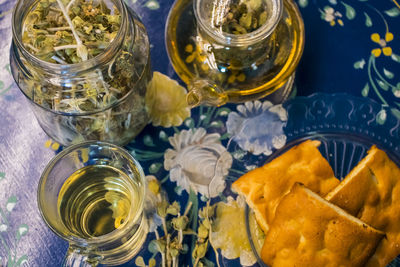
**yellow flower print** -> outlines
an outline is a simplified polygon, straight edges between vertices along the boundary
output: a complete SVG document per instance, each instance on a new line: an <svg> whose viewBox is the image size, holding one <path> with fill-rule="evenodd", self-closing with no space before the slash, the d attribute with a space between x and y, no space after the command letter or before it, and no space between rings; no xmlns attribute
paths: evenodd
<svg viewBox="0 0 400 267"><path fill-rule="evenodd" d="M154 126L159 126L168 127L181 125L184 120L191 115L190 109L186 101L186 89L178 84L176 81L171 79L167 76L158 72L153 72L153 78L148 87L145 99L150 118Z"/></svg>
<svg viewBox="0 0 400 267"><path fill-rule="evenodd" d="M385 35L385 39L382 39L378 33L373 33L371 36L371 40L376 43L377 43L382 47L380 48L376 48L371 51L371 52L375 57L379 57L383 51L383 53L386 56L391 56L392 54L392 48L387 46L387 43L393 40L393 34L389 32L388 31Z"/></svg>
<svg viewBox="0 0 400 267"><path fill-rule="evenodd" d="M330 26L335 26L336 24L336 22L341 26L345 25L344 24L341 18L342 18L342 14L340 12L336 11L331 7L330 6L326 6L324 9L324 11L322 14L322 18L326 21L330 23Z"/></svg>
<svg viewBox="0 0 400 267"><path fill-rule="evenodd" d="M44 145L46 148L50 148L55 151L56 151L60 148L60 144L50 139L46 141Z"/></svg>

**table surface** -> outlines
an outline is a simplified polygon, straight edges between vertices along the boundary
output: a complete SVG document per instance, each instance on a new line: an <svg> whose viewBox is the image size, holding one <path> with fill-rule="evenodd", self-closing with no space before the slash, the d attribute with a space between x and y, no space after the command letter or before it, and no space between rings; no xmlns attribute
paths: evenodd
<svg viewBox="0 0 400 267"><path fill-rule="evenodd" d="M306 34L305 50L296 74L295 87L297 96L307 96L317 92L329 94L343 93L362 98L371 98L383 108L377 121L384 126L385 120L389 115L397 120L397 136L394 140L399 140L400 100L400 2L393 0L297 0L305 24ZM39 214L36 198L36 189L39 178L46 165L59 149L41 129L29 107L28 103L13 81L9 67L9 49L11 38L11 13L15 0L0 0L0 111L0 266L17 266L23 264L34 266L59 266L67 248L67 243L57 237L46 227ZM148 125L142 133L125 148L134 153L143 166L146 175L152 175L161 180L165 179L163 185L171 201L178 200L183 204L187 201L191 177L184 177L189 183L178 179L171 166L165 166L164 153L167 149L179 153L178 149L168 137L174 137L176 142L184 142L185 134L189 141L198 138L211 141L210 147L219 153L227 147L227 113L235 112L236 106L231 104L217 109L201 107L192 110L192 119L186 119L182 126L165 128ZM164 43L164 26L173 0L127 0L128 4L139 14L148 31L151 44L152 67L154 71L158 71L176 80L180 81L169 62ZM204 205L202 189L194 186L193 190L198 193L198 204ZM206 176L206 171L192 166L192 175ZM191 265L190 252L180 260L182 265ZM274 143L261 151L267 157L270 149L275 150ZM222 175L222 180L229 177L228 170L232 163L232 156L230 164ZM147 259L150 254L145 246L140 255ZM196 136L190 134L189 128L195 128ZM244 144L243 149L247 154L252 152ZM125 266L135 266L135 258ZM398 151L400 143L390 145ZM154 239L154 233L149 233L148 240ZM215 261L210 252L209 261ZM155 258L159 263L159 254Z"/></svg>

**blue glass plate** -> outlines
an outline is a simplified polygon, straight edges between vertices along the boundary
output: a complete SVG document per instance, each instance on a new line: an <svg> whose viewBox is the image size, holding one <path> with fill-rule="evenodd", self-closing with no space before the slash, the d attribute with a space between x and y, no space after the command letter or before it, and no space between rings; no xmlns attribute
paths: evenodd
<svg viewBox="0 0 400 267"><path fill-rule="evenodd" d="M396 115L395 111L388 107L384 107L371 99L356 97L345 94L314 94L308 97L298 97L288 101L283 105L288 113L288 120L284 131L287 137L287 142L284 147L276 151L267 158L266 162L270 161L306 139L321 140L320 152L327 159L334 171L336 178L343 179L351 169L363 158L370 147L374 144L386 152L395 163L400 167L400 120ZM250 210L246 206L246 225L249 238L259 266L266 266L261 260L253 244L249 228L248 217ZM400 266L400 259L396 258L389 266ZM261 166L260 162L256 162L257 166Z"/></svg>
<svg viewBox="0 0 400 267"><path fill-rule="evenodd" d="M220 189L214 186L218 194L211 199L211 205L236 195L231 189L230 184L240 176L252 169L263 165L306 139L316 139L321 141L320 151L329 162L338 178L344 177L365 155L370 146L374 144L385 151L400 167L400 119L395 116L396 110L381 105L368 98L356 97L345 94L318 94L290 99L281 106L275 106L265 101L253 101L238 105L230 104L219 108L211 107L200 107L193 109L191 118L187 119L182 126L168 129L162 128L153 128L127 147L141 163L144 169L150 174L164 180L163 187L167 193L170 201L178 201L183 208L191 196L196 208L195 213L206 204L207 200L201 193L189 196L176 182L183 172L177 175L165 169L165 156L167 150L181 153L178 166L184 170L186 179L196 184L198 190L203 190L208 178L210 183L219 179L227 183ZM218 255L220 266L232 267L241 266L239 259L226 259L220 249ZM156 237L151 233L141 255L147 261L154 253L149 248L149 243ZM193 266L192 252L188 252L180 258L180 266ZM217 267L214 250L209 248L206 259ZM195 236L188 236L185 242L190 248L194 248ZM196 160L203 164L201 168L197 168L197 164L190 163ZM204 142L214 137L212 147ZM215 167L214 177L207 171ZM259 259L255 266L265 266ZM227 157L222 157L227 150L231 154ZM156 254L156 261L160 263L160 255ZM199 161L199 155L205 155L203 160ZM248 219L249 211L248 209L244 217ZM132 266L131 262L123 266ZM213 162L220 162L218 166ZM191 226L194 230L198 226ZM160 169L154 170L158 165ZM215 166L210 168L203 166Z"/></svg>

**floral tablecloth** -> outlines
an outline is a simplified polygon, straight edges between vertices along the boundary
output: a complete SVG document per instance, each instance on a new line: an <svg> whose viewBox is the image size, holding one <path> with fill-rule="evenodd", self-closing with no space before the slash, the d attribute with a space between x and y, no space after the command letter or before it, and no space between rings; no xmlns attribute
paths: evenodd
<svg viewBox="0 0 400 267"><path fill-rule="evenodd" d="M400 154L400 3L396 0L296 0L304 19L306 32L305 50L296 74L295 89L290 100L282 105L273 105L266 101L254 101L239 105L226 105L219 108L203 107L176 112L151 114L154 125L149 124L141 134L126 147L141 163L149 181L157 179L168 196L169 202L179 201L182 213L189 200L193 204L188 215L190 228L196 232L203 222L196 214L211 199L211 204L221 201L229 203L233 200L225 197L231 195L229 184L242 174L264 163L272 153L300 135L302 131L318 131L318 125L300 127L301 120L326 122L332 119L332 113L346 112L348 121L338 125L329 123L324 126L360 129L366 135L377 139L382 147L392 152L396 159ZM68 245L54 235L45 225L40 217L36 200L36 188L41 173L48 162L62 148L46 136L37 123L26 100L14 83L9 69L9 49L11 37L11 12L15 0L0 0L0 115L0 266L58 266L62 261ZM150 39L153 70L180 82L168 60L164 42L164 27L172 0L127 0L128 4L136 10L147 28ZM160 264L161 259L152 241L157 239L156 230L159 222L156 217L152 222L153 227L145 247L127 266ZM196 239L188 235L184 241L186 253L180 257L179 266L190 266L197 261L193 256ZM224 257L230 253L218 253L218 263L225 267L256 262L243 252L240 260L228 260ZM213 250L209 249L208 253L198 261L207 266L213 266L217 261ZM168 97L180 100L185 94L170 89Z"/></svg>

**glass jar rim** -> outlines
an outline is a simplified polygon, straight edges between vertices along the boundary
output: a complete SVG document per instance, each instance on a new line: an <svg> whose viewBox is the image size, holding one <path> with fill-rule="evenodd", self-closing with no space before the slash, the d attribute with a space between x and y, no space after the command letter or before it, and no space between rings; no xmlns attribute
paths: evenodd
<svg viewBox="0 0 400 267"><path fill-rule="evenodd" d="M143 197L139 203L139 211L131 221L130 225L124 225L126 227L118 228L106 234L101 236L88 238L86 239L75 236L64 235L55 229L57 228L52 225L44 214L39 203L42 203L41 192L41 188L48 173L56 162L77 149L93 146L105 147L109 147L114 150L116 150L136 166L142 183L142 193L145 197L146 191L146 184L145 175L139 162L125 149L112 143L102 141L90 140L73 145L67 147L54 157L51 160L47 165L40 178L38 185L37 196L37 200L39 207L39 211L47 226L57 235L65 240L71 241L76 243L88 245L101 245L106 243L128 235L132 228L143 212L145 200L145 198ZM127 215L130 216L131 212Z"/></svg>
<svg viewBox="0 0 400 267"><path fill-rule="evenodd" d="M114 51L116 50L124 38L127 21L128 11L123 0L110 0L119 5L119 9L122 19L121 24L115 37L103 51L94 57L84 61L72 64L60 64L48 62L37 57L28 51L22 41L22 33L17 32L16 25L18 25L22 28L24 18L20 21L17 20L26 13L22 12L19 12L20 7L24 2L24 0L18 0L14 8L12 15L12 38L17 47L22 53L26 57L35 65L45 68L49 72L54 74L77 73L89 71L103 62L111 59Z"/></svg>
<svg viewBox="0 0 400 267"><path fill-rule="evenodd" d="M250 45L255 43L268 37L274 31L280 20L282 16L283 12L283 0L266 0L272 2L272 16L261 27L254 31L244 34L232 34L221 31L216 31L204 17L200 13L201 8L200 4L202 0L193 0L193 7L196 20L201 29L220 43L229 46L237 46Z"/></svg>

